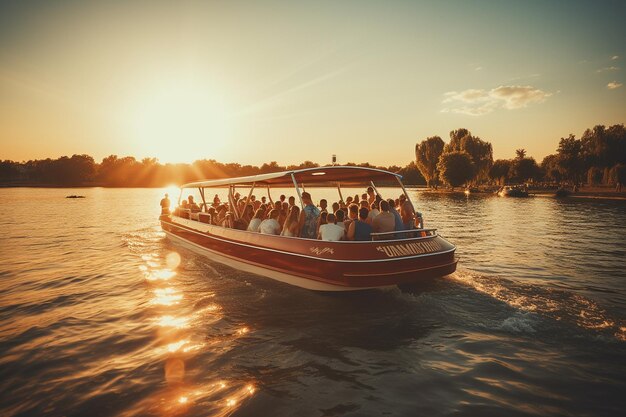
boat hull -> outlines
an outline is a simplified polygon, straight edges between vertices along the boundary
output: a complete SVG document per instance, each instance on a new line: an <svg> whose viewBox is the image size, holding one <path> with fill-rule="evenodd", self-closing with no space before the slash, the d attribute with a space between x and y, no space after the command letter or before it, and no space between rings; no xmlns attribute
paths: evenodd
<svg viewBox="0 0 626 417"><path fill-rule="evenodd" d="M387 287L418 282L425 279L447 275L455 271L457 262L454 254L455 247L438 235L411 239L365 242L335 242L267 235L213 226L190 220L174 218L161 220L163 231L174 242L226 265L307 289L323 291L345 291Z"/></svg>

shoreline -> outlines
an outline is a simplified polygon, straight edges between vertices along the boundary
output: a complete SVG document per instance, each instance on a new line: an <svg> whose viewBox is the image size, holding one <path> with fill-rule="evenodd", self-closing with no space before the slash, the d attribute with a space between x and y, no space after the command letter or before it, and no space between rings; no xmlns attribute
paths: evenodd
<svg viewBox="0 0 626 417"><path fill-rule="evenodd" d="M9 188L42 188L49 189L53 188L64 189L96 188L119 189L125 188L132 189L140 189L144 188L155 189L159 189L167 188L167 186L117 186L98 184L68 185L50 184L30 184L0 184L0 189ZM618 200L626 200L626 190L620 192L603 189L583 189L560 199L567 199L571 198L582 199ZM437 189L430 189L423 185L405 185L406 188L420 192L438 194L465 195L465 190L460 188L453 190L441 188ZM550 189L539 189L537 190L529 190L529 195L534 197L553 198L557 198L555 195L556 190ZM479 195L488 195L497 196L493 191L475 191L470 194Z"/></svg>
<svg viewBox="0 0 626 417"><path fill-rule="evenodd" d="M556 197L555 192L557 190L549 189L545 189L529 190L529 196L536 197L551 198L568 199L572 198L583 199L623 200L626 200L626 190L621 192L613 191L593 189L589 190L584 188L576 193L573 193L565 197ZM445 189L438 189L436 190L418 186L416 187L410 187L410 188L420 192L439 194L448 194L465 195L465 190L460 188L455 190ZM472 195L486 195L497 196L495 192L487 191L476 191L469 193Z"/></svg>

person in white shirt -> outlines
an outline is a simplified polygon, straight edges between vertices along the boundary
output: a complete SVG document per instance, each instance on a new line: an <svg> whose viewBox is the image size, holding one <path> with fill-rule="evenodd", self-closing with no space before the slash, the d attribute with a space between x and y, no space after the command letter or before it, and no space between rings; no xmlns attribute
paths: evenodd
<svg viewBox="0 0 626 417"><path fill-rule="evenodd" d="M368 214L368 219L365 221L371 225L375 217L377 217L380 213L379 208L378 210L379 205L379 201L375 201L374 203L371 203L370 210Z"/></svg>
<svg viewBox="0 0 626 417"><path fill-rule="evenodd" d="M279 235L281 231L281 227L277 219L278 219L280 213L277 209L272 209L269 213L269 218L262 221L258 228L260 233L265 234Z"/></svg>
<svg viewBox="0 0 626 417"><path fill-rule="evenodd" d="M257 232L259 231L259 227L263 220L265 216L265 211L261 209L257 209L252 220L250 222L247 229L248 231Z"/></svg>
<svg viewBox="0 0 626 417"><path fill-rule="evenodd" d="M335 215L332 213L327 214L327 224L320 225L319 230L318 239L329 241L336 241L343 240L345 235L345 228L343 224L339 225L335 223L336 219Z"/></svg>

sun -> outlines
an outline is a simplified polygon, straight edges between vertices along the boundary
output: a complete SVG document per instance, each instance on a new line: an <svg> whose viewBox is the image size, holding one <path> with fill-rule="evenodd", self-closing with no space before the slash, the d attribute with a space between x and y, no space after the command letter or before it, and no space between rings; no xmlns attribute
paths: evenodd
<svg viewBox="0 0 626 417"><path fill-rule="evenodd" d="M151 89L139 100L131 121L131 137L137 149L137 153L156 157L162 162L191 162L198 159L218 159L227 142L231 119L223 100L204 85L187 82L179 82L174 84Z"/></svg>

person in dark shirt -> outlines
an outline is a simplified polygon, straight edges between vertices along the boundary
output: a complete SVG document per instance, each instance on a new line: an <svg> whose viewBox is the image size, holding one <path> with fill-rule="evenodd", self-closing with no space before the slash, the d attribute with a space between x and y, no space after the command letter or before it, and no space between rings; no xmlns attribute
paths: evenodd
<svg viewBox="0 0 626 417"><path fill-rule="evenodd" d="M347 234L348 240L363 241L367 241L371 240L372 226L366 222L369 212L367 208L363 207L359 209L358 218L353 221L350 225Z"/></svg>
<svg viewBox="0 0 626 417"><path fill-rule="evenodd" d="M165 215L170 214L170 209L171 203L169 199L169 195L166 193L164 197L160 202L161 210L161 215Z"/></svg>

